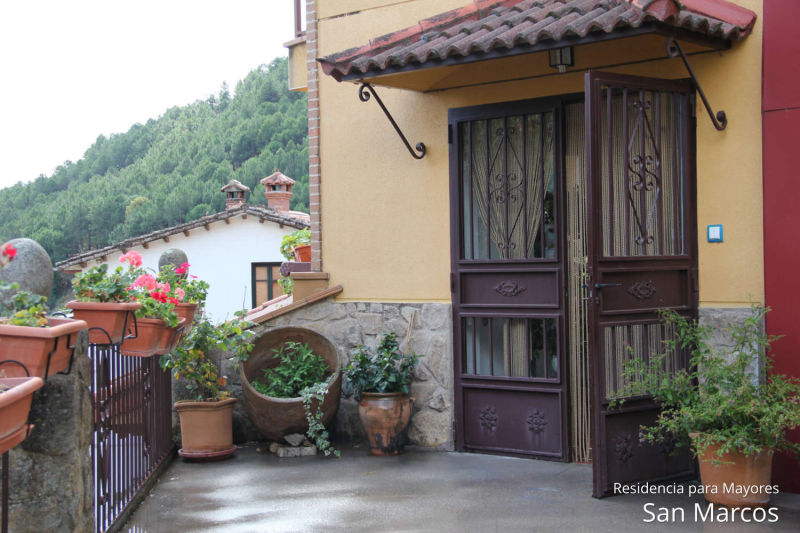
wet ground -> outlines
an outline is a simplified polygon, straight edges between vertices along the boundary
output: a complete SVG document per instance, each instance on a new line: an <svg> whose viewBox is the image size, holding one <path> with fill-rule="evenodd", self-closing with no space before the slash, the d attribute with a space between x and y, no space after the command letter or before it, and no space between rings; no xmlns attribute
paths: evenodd
<svg viewBox="0 0 800 533"><path fill-rule="evenodd" d="M800 531L800 495L780 494L774 496L763 523L744 522L762 517L750 514L721 517L717 509L711 514L701 495L689 495L689 484L675 485L670 489L681 494L621 495L600 500L591 497L591 466L475 454L411 451L400 457L371 457L364 448L345 448L340 459L317 457L279 459L257 444L240 448L232 459L215 463L191 463L177 458L129 521L124 531L155 533L162 532L473 532L514 532L518 531L571 532L708 531L730 532L765 531ZM659 523L657 519L669 517L669 522ZM669 509L665 515L659 508Z"/></svg>

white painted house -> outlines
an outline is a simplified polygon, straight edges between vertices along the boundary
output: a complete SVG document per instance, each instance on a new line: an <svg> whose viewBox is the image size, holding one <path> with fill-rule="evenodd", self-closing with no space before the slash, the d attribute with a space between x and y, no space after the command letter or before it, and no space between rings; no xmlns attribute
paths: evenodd
<svg viewBox="0 0 800 533"><path fill-rule="evenodd" d="M211 284L205 309L215 321L223 320L239 310L253 308L281 294L278 284L280 263L285 260L279 250L283 236L309 226L309 214L289 210L289 199L294 181L277 172L261 181L266 187L267 207L244 203L250 189L234 179L221 189L226 195L226 210L175 226L125 240L107 247L78 254L56 264L57 270L72 274L82 272L95 265L107 263L111 269L119 265L119 256L133 249L142 255L144 267L158 271L159 257L170 248L184 251L191 266L190 272Z"/></svg>

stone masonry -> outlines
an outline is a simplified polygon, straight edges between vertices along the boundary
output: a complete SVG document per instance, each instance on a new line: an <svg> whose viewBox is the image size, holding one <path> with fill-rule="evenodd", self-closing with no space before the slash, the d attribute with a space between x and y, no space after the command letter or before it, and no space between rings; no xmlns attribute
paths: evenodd
<svg viewBox="0 0 800 533"><path fill-rule="evenodd" d="M412 315L417 314L407 350L422 355L411 390L411 396L415 398L415 410L409 430L410 444L437 450L453 450L453 385L451 305L432 303L418 304L392 303L342 303L324 300L275 318L256 327L254 331L259 335L273 328L292 325L309 328L325 336L338 348L341 368L349 363L353 350L360 344L374 350L384 334L392 332L396 334L402 349ZM366 440L357 414L357 402L351 398L343 397L332 429L337 439L348 441ZM248 421L243 409L239 374L226 362L222 367L239 401L235 412L234 435L237 441L259 439L258 435Z"/></svg>
<svg viewBox="0 0 800 533"><path fill-rule="evenodd" d="M93 530L93 500L94 494L90 445L93 428L92 402L89 391L91 380L91 364L86 354L88 335L82 332L75 350L74 361L71 373L67 375L55 375L48 378L43 388L34 394L29 420L35 427L29 437L20 445L9 451L10 472L9 495L9 531L18 533L33 532L85 532Z"/></svg>

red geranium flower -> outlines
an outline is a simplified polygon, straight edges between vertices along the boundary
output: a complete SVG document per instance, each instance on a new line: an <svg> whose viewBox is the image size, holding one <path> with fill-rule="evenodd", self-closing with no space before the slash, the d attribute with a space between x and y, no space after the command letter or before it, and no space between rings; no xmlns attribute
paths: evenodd
<svg viewBox="0 0 800 533"><path fill-rule="evenodd" d="M6 243L2 248L2 252L1 250L2 255L8 257L10 261L11 260L16 256L17 251L10 243Z"/></svg>

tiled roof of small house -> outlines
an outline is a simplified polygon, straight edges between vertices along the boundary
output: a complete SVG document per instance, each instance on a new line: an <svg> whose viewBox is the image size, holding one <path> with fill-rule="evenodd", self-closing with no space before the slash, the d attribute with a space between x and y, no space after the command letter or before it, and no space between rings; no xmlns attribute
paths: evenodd
<svg viewBox="0 0 800 533"><path fill-rule="evenodd" d="M552 42L554 47L568 45L570 41L594 34L607 34L653 25L683 30L722 40L742 39L749 34L756 20L756 13L724 0L475 0L466 6L421 20L416 25L373 39L369 43L318 59L324 72L339 80L347 76L354 78L364 75L377 75L389 68L417 68L427 63L482 55L488 53Z"/></svg>
<svg viewBox="0 0 800 533"><path fill-rule="evenodd" d="M280 214L272 209L260 205L242 204L241 206L208 215L198 219L125 240L99 249L83 252L55 264L56 268L60 270L96 259L101 259L106 256L176 234L207 226L212 223L240 216L252 216L261 221L268 221L298 229L303 229L309 227L309 217L306 213L294 212Z"/></svg>
<svg viewBox="0 0 800 533"><path fill-rule="evenodd" d="M274 173L267 177L266 177L259 181L263 185L293 185L297 182L291 178L283 174L277 169Z"/></svg>
<svg viewBox="0 0 800 533"><path fill-rule="evenodd" d="M239 181L235 179L231 179L227 184L219 190L223 192L234 191L250 192L251 189Z"/></svg>

